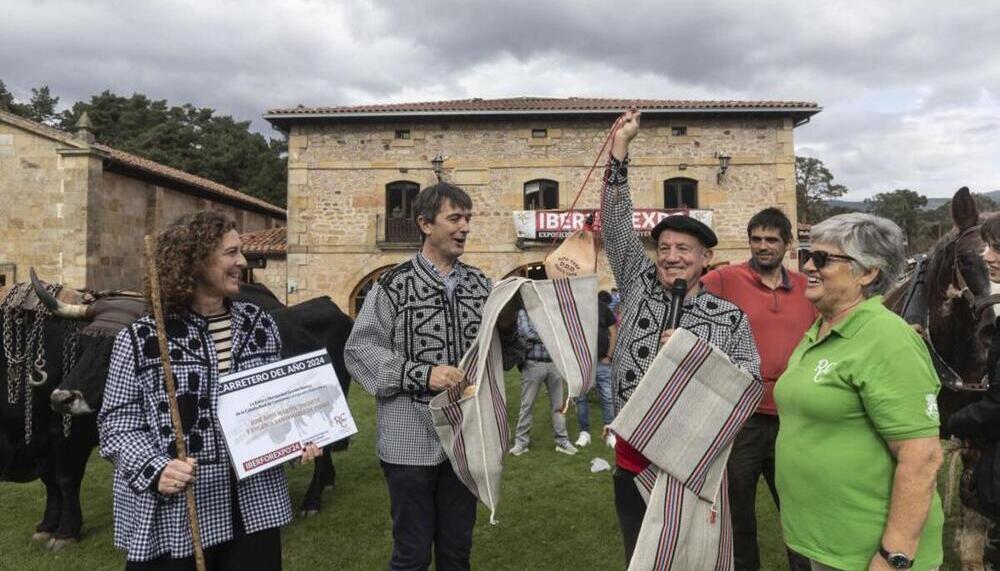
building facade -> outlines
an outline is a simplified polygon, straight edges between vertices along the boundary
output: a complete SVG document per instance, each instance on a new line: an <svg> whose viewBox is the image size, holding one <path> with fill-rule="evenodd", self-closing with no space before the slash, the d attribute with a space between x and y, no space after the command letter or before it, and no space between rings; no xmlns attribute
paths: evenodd
<svg viewBox="0 0 1000 571"><path fill-rule="evenodd" d="M245 233L241 235L242 246L241 250L247 261L247 268L244 272L243 281L249 283L263 285L269 290L284 304L288 303L287 288L287 265L286 260L287 236L285 227L274 228Z"/></svg>
<svg viewBox="0 0 1000 571"><path fill-rule="evenodd" d="M205 209L223 210L235 219L241 232L284 226L286 217L285 210L208 180L96 143L85 129L76 135L0 111L0 230L0 287L28 279L28 269L34 267L43 280L93 289L141 289L144 264L144 235L155 232L180 215Z"/></svg>
<svg viewBox="0 0 1000 571"><path fill-rule="evenodd" d="M643 110L642 129L632 145L630 180L637 210L636 227L640 233L668 213L687 211L708 221L720 237L716 261L732 261L746 257L746 223L755 212L767 206L781 207L796 222L793 129L821 110L814 102L734 102L520 98L325 108L273 109L264 118L289 135L288 239L287 276L290 303L329 294L336 303L356 313L369 286L380 273L411 256L419 248L419 233L412 220L411 202L420 189L443 178L467 190L474 201L474 217L464 260L484 270L494 281L513 274L538 276L541 262L553 246L551 239L578 225L586 216L565 216L570 207L585 212L598 209L604 159L597 156L615 118L632 104ZM602 288L614 285L603 253L598 264ZM596 159L599 163L585 187L584 182Z"/></svg>

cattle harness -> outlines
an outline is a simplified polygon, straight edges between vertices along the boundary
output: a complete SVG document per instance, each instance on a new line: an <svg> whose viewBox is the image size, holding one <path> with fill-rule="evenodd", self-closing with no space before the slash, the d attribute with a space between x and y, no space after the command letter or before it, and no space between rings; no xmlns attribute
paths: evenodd
<svg viewBox="0 0 1000 571"><path fill-rule="evenodd" d="M48 380L44 347L43 331L45 323L52 314L44 304L38 303L30 312L34 314L31 320L25 306L32 289L31 283L13 284L0 304L0 319L3 323L3 349L7 364L6 376L7 388L7 402L13 406L20 401L23 393L25 417L24 438L26 444L30 444L32 437L33 399L33 387L43 386ZM81 327L75 322L69 322L63 338L63 372L71 370L78 358L79 338ZM63 414L63 434L68 437L72 421L71 414ZM48 284L44 289L53 296L57 295L62 286L58 284ZM30 318L30 325L26 325Z"/></svg>

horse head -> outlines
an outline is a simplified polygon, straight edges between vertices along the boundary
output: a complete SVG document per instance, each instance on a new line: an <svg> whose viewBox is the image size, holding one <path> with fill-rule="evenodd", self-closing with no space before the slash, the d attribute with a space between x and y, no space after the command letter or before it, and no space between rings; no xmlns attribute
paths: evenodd
<svg viewBox="0 0 1000 571"><path fill-rule="evenodd" d="M951 212L954 228L935 245L930 254L927 271L928 340L939 355L966 384L974 386L981 383L987 372L986 358L990 338L996 317L991 309L978 311L977 303L991 295L991 281L982 254L985 245L981 238L978 208L968 189L963 186L954 196L951 203Z"/></svg>

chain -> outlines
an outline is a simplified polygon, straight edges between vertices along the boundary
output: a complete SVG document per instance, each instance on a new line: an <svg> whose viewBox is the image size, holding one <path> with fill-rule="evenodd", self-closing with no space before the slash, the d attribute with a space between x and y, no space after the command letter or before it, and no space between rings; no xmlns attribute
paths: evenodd
<svg viewBox="0 0 1000 571"><path fill-rule="evenodd" d="M7 362L8 404L14 404L18 401L21 376L22 363L27 358L27 353L23 351L24 331L23 325L24 313L23 306L28 294L28 284L15 284L8 292L0 306L0 316L3 320L3 328L4 354Z"/></svg>
<svg viewBox="0 0 1000 571"><path fill-rule="evenodd" d="M14 285L0 304L0 316L3 320L3 349L7 364L8 404L17 404L23 387L25 410L25 443L30 443L32 438L33 390L30 381L36 378L44 382L48 375L45 369L43 325L51 313L42 303L37 304L29 330L25 331L26 311L23 306L33 287L28 283ZM61 286L54 284L48 284L45 289L51 294L55 295ZM31 356L36 357L32 363Z"/></svg>
<svg viewBox="0 0 1000 571"><path fill-rule="evenodd" d="M75 366L78 360L79 338L81 330L81 326L76 322L69 322L64 336L63 353L63 367L64 375L68 374ZM72 422L72 415L64 412L63 417L63 433L65 437L69 438Z"/></svg>
<svg viewBox="0 0 1000 571"><path fill-rule="evenodd" d="M0 316L3 320L4 352L8 368L7 374L8 382L8 401L11 405L17 402L20 376L20 365L25 357L20 349L23 342L23 304L27 296L26 284L15 284L8 292L0 306Z"/></svg>

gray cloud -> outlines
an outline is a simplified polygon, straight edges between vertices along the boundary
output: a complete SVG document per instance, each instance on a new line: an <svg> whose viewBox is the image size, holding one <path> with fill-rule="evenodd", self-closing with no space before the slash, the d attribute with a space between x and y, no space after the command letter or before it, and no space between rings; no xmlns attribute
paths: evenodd
<svg viewBox="0 0 1000 571"><path fill-rule="evenodd" d="M826 109L796 133L798 153L821 157L856 198L904 186L932 196L948 194L963 183L982 191L1000 188L1000 166L990 154L1000 123L1000 39L990 30L998 11L990 1L941 4L932 0L810 3L791 0L744 2L702 1L614 3L588 0L510 0L503 2L439 0L329 2L317 0L89 2L0 0L0 78L22 99L32 87L46 84L68 104L108 88L121 94L140 92L175 103L190 102L254 121L257 128L269 131L259 115L269 107L521 95L779 99L814 100Z"/></svg>

